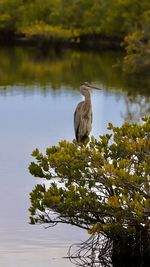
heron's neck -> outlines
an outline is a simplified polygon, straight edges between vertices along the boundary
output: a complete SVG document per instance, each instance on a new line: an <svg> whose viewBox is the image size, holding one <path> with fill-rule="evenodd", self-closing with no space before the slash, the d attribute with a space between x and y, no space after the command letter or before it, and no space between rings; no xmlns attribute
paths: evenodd
<svg viewBox="0 0 150 267"><path fill-rule="evenodd" d="M91 103L91 98L90 94L83 95L85 96L85 103Z"/></svg>

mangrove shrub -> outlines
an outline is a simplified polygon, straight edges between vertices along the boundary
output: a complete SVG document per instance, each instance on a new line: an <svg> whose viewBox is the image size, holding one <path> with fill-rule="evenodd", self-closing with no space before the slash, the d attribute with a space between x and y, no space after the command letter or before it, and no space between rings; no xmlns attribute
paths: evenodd
<svg viewBox="0 0 150 267"><path fill-rule="evenodd" d="M126 122L120 127L115 127L110 123L108 128L113 133L100 136L98 141L93 136L87 144L78 144L74 139L73 142L62 141L57 145L46 149L46 154L44 155L36 148L31 155L35 158L35 162L31 162L29 169L31 174L44 180L37 185L30 194L31 202L30 214L31 212L30 222L33 224L44 224L53 226L59 223L64 223L76 226L87 230L90 235L99 235L107 237L112 245L112 255L113 259L129 258L138 260L148 258L150 254L149 232L150 222L150 157L150 118L146 118L141 125ZM49 186L43 182L49 179Z"/></svg>

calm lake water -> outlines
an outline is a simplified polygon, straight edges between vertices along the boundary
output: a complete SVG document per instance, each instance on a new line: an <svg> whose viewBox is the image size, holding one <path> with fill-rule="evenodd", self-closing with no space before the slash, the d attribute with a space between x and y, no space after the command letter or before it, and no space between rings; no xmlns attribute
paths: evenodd
<svg viewBox="0 0 150 267"><path fill-rule="evenodd" d="M37 147L44 152L46 147L57 144L59 140L66 139L70 141L74 138L73 119L73 114L77 104L83 99L79 91L79 85L85 81L89 81L101 87L103 91L93 91L91 96L93 108L93 128L91 134L97 137L107 132L107 125L109 121L116 125L120 125L126 120L133 120L137 121L143 116L149 114L150 94L150 77L138 75L137 77L123 75L119 68L111 68L115 63L121 59L121 53L106 51L102 53L83 52L69 50L60 52L46 51L42 52L33 48L26 48L14 47L12 48L0 48L0 184L0 212L1 216L0 221L0 266L7 267L51 267L73 267L69 260L63 259L67 254L69 246L73 243L80 242L84 240L88 237L86 232L76 228L63 225L45 230L42 226L32 226L28 224L29 218L28 208L30 207L29 194L39 180L31 176L28 171L28 166L31 160L31 152Z"/></svg>

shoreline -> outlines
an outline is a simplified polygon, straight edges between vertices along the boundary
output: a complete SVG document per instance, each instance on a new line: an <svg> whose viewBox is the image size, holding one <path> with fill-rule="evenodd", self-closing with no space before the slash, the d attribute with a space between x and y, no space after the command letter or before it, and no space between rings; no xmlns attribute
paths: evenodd
<svg viewBox="0 0 150 267"><path fill-rule="evenodd" d="M43 48L47 47L54 48L61 48L59 49L68 48L72 48L88 50L94 50L98 51L105 50L114 50L118 49L120 50L124 50L121 46L121 41L120 39L110 38L103 36L82 36L80 37L76 40L71 41L71 40L60 40L49 38L51 39L40 37L42 36L30 36L30 37L20 34L16 35L12 34L2 34L4 35L0 35L0 46L13 46L17 45L22 46L34 46L42 49Z"/></svg>

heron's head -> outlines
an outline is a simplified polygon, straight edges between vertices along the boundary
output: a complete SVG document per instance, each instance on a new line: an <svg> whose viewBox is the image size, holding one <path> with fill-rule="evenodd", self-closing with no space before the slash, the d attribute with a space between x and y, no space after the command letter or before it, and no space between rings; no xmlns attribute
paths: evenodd
<svg viewBox="0 0 150 267"><path fill-rule="evenodd" d="M101 89L93 85L88 82L85 82L80 85L80 89L81 93L85 96L90 94L90 89L94 89L101 90Z"/></svg>

